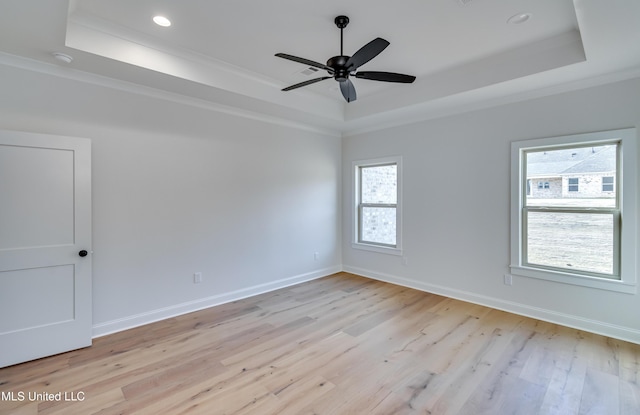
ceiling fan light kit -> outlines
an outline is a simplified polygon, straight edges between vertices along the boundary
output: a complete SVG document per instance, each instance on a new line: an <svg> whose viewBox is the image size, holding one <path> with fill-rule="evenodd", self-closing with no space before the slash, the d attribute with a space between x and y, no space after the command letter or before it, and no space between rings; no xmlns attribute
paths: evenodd
<svg viewBox="0 0 640 415"><path fill-rule="evenodd" d="M282 91L288 91L313 84L333 77L339 84L343 96L348 103L357 100L355 87L349 78L351 76L361 79L399 83L411 83L415 80L415 76L389 72L367 71L356 72L358 68L377 56L388 46L389 42L381 38L377 38L366 44L351 56L344 55L343 46L343 29L349 24L349 17L341 15L336 17L334 22L341 32L340 49L340 55L332 57L324 64L295 56L277 52L275 56L325 70L330 75L305 81L282 89Z"/></svg>

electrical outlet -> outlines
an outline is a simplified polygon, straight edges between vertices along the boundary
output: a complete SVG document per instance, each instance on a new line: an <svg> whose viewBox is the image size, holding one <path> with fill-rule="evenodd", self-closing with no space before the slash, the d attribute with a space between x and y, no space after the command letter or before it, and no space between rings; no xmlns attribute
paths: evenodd
<svg viewBox="0 0 640 415"><path fill-rule="evenodd" d="M319 260L319 252L314 252L314 259L315 261Z"/></svg>
<svg viewBox="0 0 640 415"><path fill-rule="evenodd" d="M512 275L508 274L504 274L504 284L510 286L512 286Z"/></svg>
<svg viewBox="0 0 640 415"><path fill-rule="evenodd" d="M202 272L197 272L193 274L193 280L194 284L197 284L202 282Z"/></svg>

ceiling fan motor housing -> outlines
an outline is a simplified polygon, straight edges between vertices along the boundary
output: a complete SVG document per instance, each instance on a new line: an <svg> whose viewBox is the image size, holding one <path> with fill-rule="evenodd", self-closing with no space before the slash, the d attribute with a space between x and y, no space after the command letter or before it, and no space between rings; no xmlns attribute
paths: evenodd
<svg viewBox="0 0 640 415"><path fill-rule="evenodd" d="M327 61L327 66L331 67L334 71L334 77L336 81L342 82L347 80L349 75L349 71L346 65L347 62L350 57L348 56L341 55L339 56L335 56L331 58Z"/></svg>

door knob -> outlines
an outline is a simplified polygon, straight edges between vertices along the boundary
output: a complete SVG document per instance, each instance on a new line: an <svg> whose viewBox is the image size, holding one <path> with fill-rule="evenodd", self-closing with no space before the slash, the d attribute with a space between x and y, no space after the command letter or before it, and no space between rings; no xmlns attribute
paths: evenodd
<svg viewBox="0 0 640 415"><path fill-rule="evenodd" d="M80 252L78 253L80 257L84 257L88 255L88 252L85 250L80 250L82 251L78 251Z"/></svg>

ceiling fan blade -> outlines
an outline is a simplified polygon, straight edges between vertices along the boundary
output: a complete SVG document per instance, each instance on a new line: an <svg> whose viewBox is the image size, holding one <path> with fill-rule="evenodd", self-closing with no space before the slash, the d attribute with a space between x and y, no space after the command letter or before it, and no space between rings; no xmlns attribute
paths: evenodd
<svg viewBox="0 0 640 415"><path fill-rule="evenodd" d="M281 58L286 59L300 63L310 66L316 67L322 69L324 69L332 73L334 72L333 68L323 64L303 58L295 56L282 53L278 53L274 55Z"/></svg>
<svg viewBox="0 0 640 415"><path fill-rule="evenodd" d="M290 86L283 89L281 90L284 91L288 91L302 87L309 85L328 79L332 78L331 76L327 76L325 77L317 78L309 80L296 84Z"/></svg>
<svg viewBox="0 0 640 415"><path fill-rule="evenodd" d="M365 71L355 73L355 77L361 79L366 79L370 80L390 82L403 83L411 83L415 81L416 77L414 76L402 74L387 72Z"/></svg>
<svg viewBox="0 0 640 415"><path fill-rule="evenodd" d="M351 71L352 71L371 60L384 50L390 43L384 39L380 38L376 38L359 49L346 63L346 67Z"/></svg>
<svg viewBox="0 0 640 415"><path fill-rule="evenodd" d="M348 79L347 80L340 82L340 88L343 96L347 102L352 102L356 100L357 99L356 92L355 88L352 82Z"/></svg>

